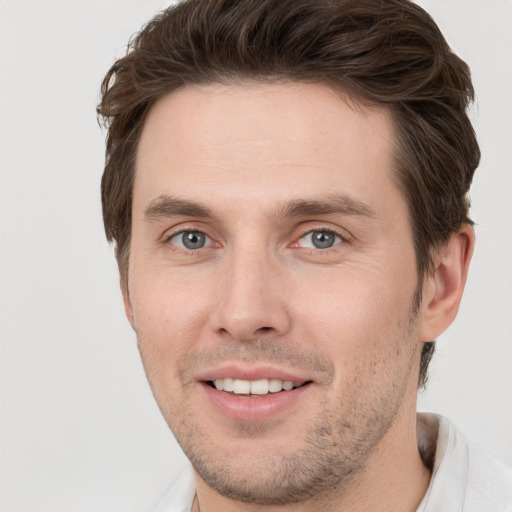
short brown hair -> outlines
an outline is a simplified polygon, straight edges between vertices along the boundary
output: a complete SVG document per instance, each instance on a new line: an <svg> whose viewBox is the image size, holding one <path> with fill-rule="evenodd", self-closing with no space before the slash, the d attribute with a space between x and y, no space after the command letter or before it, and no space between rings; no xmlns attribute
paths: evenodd
<svg viewBox="0 0 512 512"><path fill-rule="evenodd" d="M468 66L452 52L436 24L424 10L407 0L186 0L159 13L130 42L126 55L115 62L104 78L98 114L108 128L105 169L102 180L102 200L105 229L108 241L116 240L122 282L127 283L135 154L145 118L157 99L187 84L201 84L283 80L326 84L368 102L385 106L392 114L396 132L396 180L408 203L420 285L426 273L432 271L432 252L460 229L461 223L468 222L468 191L480 157L479 147L466 110L474 95ZM419 385L424 385L434 345L426 342L422 354Z"/></svg>

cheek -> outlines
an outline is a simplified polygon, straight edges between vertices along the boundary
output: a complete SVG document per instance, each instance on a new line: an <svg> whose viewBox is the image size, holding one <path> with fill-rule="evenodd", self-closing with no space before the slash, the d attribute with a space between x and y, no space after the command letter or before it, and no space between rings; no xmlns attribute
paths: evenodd
<svg viewBox="0 0 512 512"><path fill-rule="evenodd" d="M366 421L396 409L409 385L415 387L411 379L416 353L415 324L410 315L409 294L385 293L377 287L359 287L350 293L326 293L321 300L311 300L311 308L304 310L304 339L315 341L317 350L333 363L333 374L330 387L331 397L327 403L329 410L342 410L338 416L344 418L344 425L356 424L359 420Z"/></svg>
<svg viewBox="0 0 512 512"><path fill-rule="evenodd" d="M145 279L137 281L130 291L134 315L137 343L143 365L150 387L163 415L171 426L172 418L185 417L183 409L186 398L186 390L183 383L179 378L181 365L190 351L199 342L201 326L205 324L201 315L204 310L198 300L188 293L186 285L179 293L161 276L157 279Z"/></svg>
<svg viewBox="0 0 512 512"><path fill-rule="evenodd" d="M414 278L398 283L383 272L367 267L366 271L360 273L355 270L340 272L323 281L317 281L315 287L309 287L311 293L297 304L296 317L303 331L302 337L306 340L312 340L320 352L333 361L339 378L346 380L355 378L356 374L361 372L377 374L377 369L385 374L391 371L390 366L401 364L398 356L414 343L410 331L410 312L415 289Z"/></svg>
<svg viewBox="0 0 512 512"><path fill-rule="evenodd" d="M165 263L154 262L154 257L152 264L144 266L134 264L130 274L130 295L136 321L138 325L154 328L163 327L170 322L178 325L197 314L208 295L208 291L205 286L204 276L192 272L180 271L167 267Z"/></svg>
<svg viewBox="0 0 512 512"><path fill-rule="evenodd" d="M138 344L148 376L156 374L158 366L164 369L172 368L176 369L183 358L199 341L201 337L201 331L206 324L210 309L208 299L208 294L204 287L199 291L190 280L172 278L164 273L156 273L147 272L143 274L134 272L130 284L130 299L132 304L135 328L137 333Z"/></svg>
<svg viewBox="0 0 512 512"><path fill-rule="evenodd" d="M401 284L383 272L372 271L367 269L361 272L343 270L339 272L333 272L323 280L318 279L296 292L297 296L303 297L297 303L300 310L298 317L309 317L320 333L334 330L338 335L364 333L370 336L385 332L392 332L397 320L401 320L410 307L415 289L414 283L410 280ZM366 336L355 336L353 341L363 340Z"/></svg>

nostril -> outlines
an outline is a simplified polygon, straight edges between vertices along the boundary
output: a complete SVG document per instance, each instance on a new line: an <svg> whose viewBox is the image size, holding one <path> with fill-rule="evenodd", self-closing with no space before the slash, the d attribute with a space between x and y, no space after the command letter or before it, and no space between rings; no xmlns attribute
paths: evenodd
<svg viewBox="0 0 512 512"><path fill-rule="evenodd" d="M273 330L273 328L271 327L262 327L258 329L258 331L265 332L267 332Z"/></svg>

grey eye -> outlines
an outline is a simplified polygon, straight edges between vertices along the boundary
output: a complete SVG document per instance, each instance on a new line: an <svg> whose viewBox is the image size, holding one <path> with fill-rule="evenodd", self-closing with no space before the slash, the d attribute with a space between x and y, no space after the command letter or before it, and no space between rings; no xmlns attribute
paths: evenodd
<svg viewBox="0 0 512 512"><path fill-rule="evenodd" d="M341 237L329 231L321 230L317 231L312 231L305 234L300 240L300 245L303 247L321 249L327 249L343 241L342 240Z"/></svg>
<svg viewBox="0 0 512 512"><path fill-rule="evenodd" d="M171 237L170 242L174 245L183 249L191 250L195 250L200 249L206 246L210 245L211 241L204 233L197 231L183 231Z"/></svg>

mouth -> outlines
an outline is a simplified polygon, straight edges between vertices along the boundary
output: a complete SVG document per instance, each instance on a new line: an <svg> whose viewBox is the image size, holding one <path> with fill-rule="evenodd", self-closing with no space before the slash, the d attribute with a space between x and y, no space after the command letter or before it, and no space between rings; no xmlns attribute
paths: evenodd
<svg viewBox="0 0 512 512"><path fill-rule="evenodd" d="M315 381L308 375L301 371L283 369L270 365L253 366L227 363L221 367L207 370L196 377L196 381L204 394L206 408L215 411L219 418L225 418L239 422L263 422L278 419L283 419L294 414L299 414L307 406L305 400L310 400L317 387Z"/></svg>
<svg viewBox="0 0 512 512"><path fill-rule="evenodd" d="M233 378L224 378L207 381L205 382L210 387L219 391L223 391L229 394L234 395L256 398L290 391L302 387L311 383L312 381L295 382L288 380L284 380L273 378L267 378L255 380L248 380Z"/></svg>

